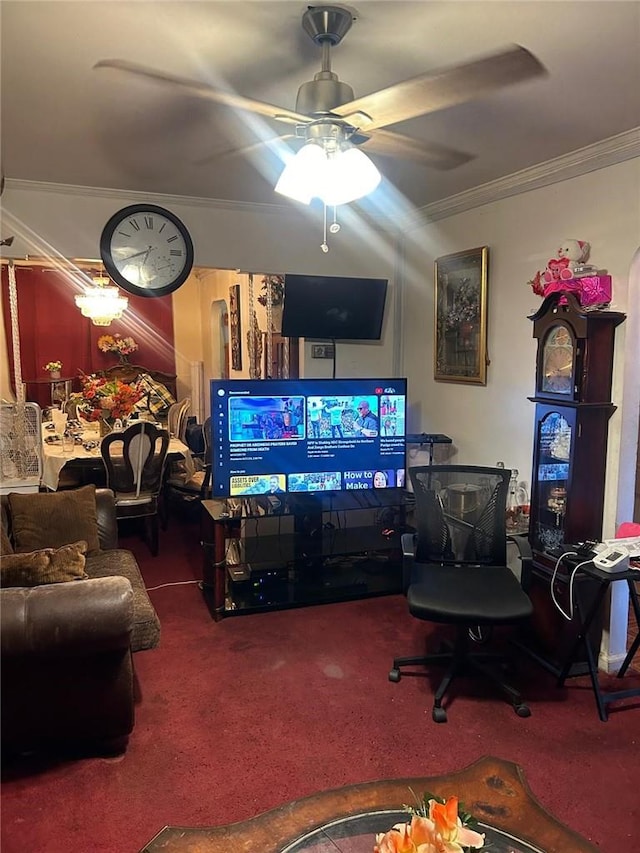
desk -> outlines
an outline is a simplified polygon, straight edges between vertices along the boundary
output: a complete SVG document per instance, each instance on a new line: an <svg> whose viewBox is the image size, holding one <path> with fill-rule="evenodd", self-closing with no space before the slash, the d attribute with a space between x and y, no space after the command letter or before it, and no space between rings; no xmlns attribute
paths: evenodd
<svg viewBox="0 0 640 853"><path fill-rule="evenodd" d="M98 423L88 425L83 432L82 437L84 441L90 440L98 442L97 447L87 451L81 444L75 444L70 451L63 451L61 444L48 444L44 439L52 433L43 426L43 468L41 482L42 486L52 491L57 490L60 472L67 463L71 462L85 466L89 469L98 466L102 466L102 460L99 444L100 439ZM166 458L190 457L190 449L178 439L171 437Z"/></svg>
<svg viewBox="0 0 640 853"><path fill-rule="evenodd" d="M581 624L574 643L558 677L558 686L563 686L581 646L585 649L589 673L600 718L603 722L608 720L607 706L611 703L626 698L640 696L640 687L624 690L603 692L600 687L597 663L591 644L585 641L591 625L598 614L604 602L606 593L613 582L626 581L628 585L630 598L638 626L640 626L640 605L634 582L640 580L640 571L632 569L612 573L604 572L589 562L580 570L600 583L592 603L585 614L578 595L576 602L576 609ZM623 678L635 654L640 646L640 628L617 674L617 678Z"/></svg>

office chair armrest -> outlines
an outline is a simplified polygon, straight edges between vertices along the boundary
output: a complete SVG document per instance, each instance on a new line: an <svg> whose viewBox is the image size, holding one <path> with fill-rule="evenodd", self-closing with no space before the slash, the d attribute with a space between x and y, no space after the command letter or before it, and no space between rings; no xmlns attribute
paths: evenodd
<svg viewBox="0 0 640 853"><path fill-rule="evenodd" d="M415 555L416 534L412 533L405 533L401 535L402 559L402 590L405 595L412 580Z"/></svg>
<svg viewBox="0 0 640 853"><path fill-rule="evenodd" d="M532 550L527 534L509 535L509 541L512 541L518 549L519 555L518 555L521 562L521 586L526 593L530 587L532 563Z"/></svg>
<svg viewBox="0 0 640 853"><path fill-rule="evenodd" d="M414 558L415 554L416 538L416 533L403 533L401 536L401 544L403 557Z"/></svg>

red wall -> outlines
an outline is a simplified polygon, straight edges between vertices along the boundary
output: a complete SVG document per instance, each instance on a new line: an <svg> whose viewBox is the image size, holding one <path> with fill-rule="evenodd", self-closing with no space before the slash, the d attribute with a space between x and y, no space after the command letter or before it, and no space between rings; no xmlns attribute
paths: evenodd
<svg viewBox="0 0 640 853"><path fill-rule="evenodd" d="M128 295L129 305L121 320L112 322L108 327L94 326L89 319L82 316L74 301L74 296L82 292L87 280L71 273L64 274L42 268L16 267L21 363L23 381L48 378L43 366L49 361L58 360L63 362L62 377L77 377L79 372L92 373L117 363L118 359L115 353L102 353L96 345L100 335L117 333L134 338L140 348L128 358L133 363L172 374L176 372L173 327L172 296L146 298ZM8 283L8 266L2 265L2 305L7 341L10 374L13 382L13 352ZM44 405L49 405L49 386L29 386L27 398ZM74 391L80 386L75 381Z"/></svg>

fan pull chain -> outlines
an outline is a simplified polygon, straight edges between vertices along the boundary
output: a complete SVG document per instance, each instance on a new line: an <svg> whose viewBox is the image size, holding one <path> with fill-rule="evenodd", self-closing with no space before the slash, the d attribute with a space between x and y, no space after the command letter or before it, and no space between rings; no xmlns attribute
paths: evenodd
<svg viewBox="0 0 640 853"><path fill-rule="evenodd" d="M331 234L335 234L339 232L341 227L337 220L337 208L338 207L334 206L333 211L333 222L330 227L329 230Z"/></svg>
<svg viewBox="0 0 640 853"><path fill-rule="evenodd" d="M329 249L327 242L327 205L323 201L323 241L321 245L321 249L324 253L328 253Z"/></svg>

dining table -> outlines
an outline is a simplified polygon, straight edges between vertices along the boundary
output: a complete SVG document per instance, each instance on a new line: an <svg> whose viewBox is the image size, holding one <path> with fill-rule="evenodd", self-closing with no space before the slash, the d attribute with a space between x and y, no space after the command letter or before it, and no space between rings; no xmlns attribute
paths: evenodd
<svg viewBox="0 0 640 853"><path fill-rule="evenodd" d="M75 431L75 435L63 437L47 423L42 424L43 448L43 460L41 486L50 491L57 491L62 469L71 463L75 469L85 470L90 476L91 470L101 466L102 460L100 446L101 436L98 422L82 422L81 429ZM167 459L180 459L191 460L191 452L188 446L175 436L171 436L167 453Z"/></svg>

